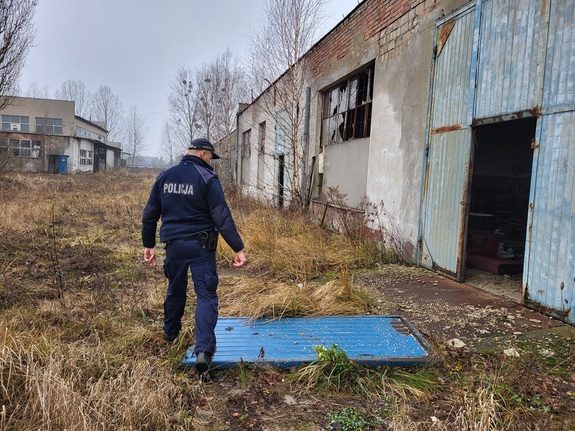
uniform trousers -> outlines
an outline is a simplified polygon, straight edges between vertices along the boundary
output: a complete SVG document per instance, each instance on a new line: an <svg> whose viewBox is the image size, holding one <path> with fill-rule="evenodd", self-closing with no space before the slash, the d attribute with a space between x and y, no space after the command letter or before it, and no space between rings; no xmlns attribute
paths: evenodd
<svg viewBox="0 0 575 431"><path fill-rule="evenodd" d="M176 337L182 328L181 320L184 313L187 297L188 271L190 269L197 300L195 316L195 353L205 352L214 355L216 346L215 328L218 317L218 298L217 293L218 279L216 263L216 253L203 248L198 239L177 239L169 242L166 246L166 257L164 261L164 272L169 281L164 306L164 333Z"/></svg>

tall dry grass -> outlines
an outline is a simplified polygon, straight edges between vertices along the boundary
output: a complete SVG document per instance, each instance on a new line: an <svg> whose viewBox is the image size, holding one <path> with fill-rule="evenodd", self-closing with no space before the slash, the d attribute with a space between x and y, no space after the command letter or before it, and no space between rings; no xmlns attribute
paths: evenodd
<svg viewBox="0 0 575 431"><path fill-rule="evenodd" d="M370 253L366 243L323 229L309 219L309 215L297 211L281 210L262 207L246 211L241 202L233 208L236 222L246 243L249 262L249 271L263 277L284 281L289 280L304 282L314 279L330 271L337 271L341 268L352 269L374 264L379 256ZM220 240L220 256L230 256L229 248Z"/></svg>
<svg viewBox="0 0 575 431"><path fill-rule="evenodd" d="M186 345L167 349L160 339L165 279L160 269L153 270L144 266L141 259L140 228L141 214L155 176L151 174L57 176L37 174L15 174L3 183L0 194L3 216L0 220L0 338L0 430L24 429L125 430L190 429L199 421L195 413L201 386L191 375L177 371ZM244 237L250 262L246 277L222 277L222 310L232 315L266 316L359 313L364 311L366 300L362 293L335 279L326 284L308 283L310 279L324 274L326 270L361 265L356 246L340 236L326 233L305 221L303 214L286 218L281 212L260 207L245 213L246 205L256 205L252 202L233 207L237 223ZM188 335L192 326L194 301L192 295L184 322ZM219 252L220 264L225 267L233 253L222 244ZM242 294L251 298L238 308Z"/></svg>
<svg viewBox="0 0 575 431"><path fill-rule="evenodd" d="M507 393L497 389L488 366L478 371L487 377L477 384L475 365L455 369L439 363L441 378L468 372L467 379L450 381L451 388L413 389L417 375L406 385L389 386L386 370L355 375L364 393L317 394L312 387L304 388L320 407L308 408L303 415L301 405L290 406L283 401L286 392L305 397L278 378L262 373L246 378L253 390L237 387L233 371L223 385L204 386L180 363L193 334L194 296L191 291L184 319L184 336L169 349L160 337L166 281L161 269L144 267L141 255L140 230L141 213L156 175L119 173L69 176L15 174L1 181L0 196L0 430L157 430L240 429L260 416L259 429L316 429L323 424L320 409L340 408L342 402L359 403L378 410L377 394L389 398L394 413L387 423L393 430L461 429L488 430L542 429L553 430L550 422L530 410L520 410ZM218 256L221 270L220 315L272 318L366 313L373 302L372 294L354 284L353 269L371 265L386 254L364 238L348 237L325 231L301 214L275 210L232 194L229 201L245 242L249 265L237 275L227 271L233 253L220 241ZM444 413L436 423L418 413L423 408L428 412L442 407ZM520 391L524 389L502 372L497 368L497 379ZM282 411L282 423L276 425L271 411ZM302 422L285 424L292 418L300 418ZM425 391L425 403L417 398Z"/></svg>
<svg viewBox="0 0 575 431"><path fill-rule="evenodd" d="M0 379L2 383L0 391L3 407L0 418L0 429L87 430L156 430L161 429L171 422L180 420L180 412L186 410L186 394L182 390L182 382L157 358L115 364L104 349L79 343L65 344L39 336L29 339L11 336L5 330L0 351Z"/></svg>

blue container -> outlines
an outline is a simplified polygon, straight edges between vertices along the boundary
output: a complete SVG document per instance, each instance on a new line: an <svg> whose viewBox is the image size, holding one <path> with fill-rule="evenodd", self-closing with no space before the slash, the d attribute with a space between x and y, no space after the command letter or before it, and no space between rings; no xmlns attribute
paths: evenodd
<svg viewBox="0 0 575 431"><path fill-rule="evenodd" d="M63 175L67 175L67 168L68 164L67 160L69 156L67 155L58 155L57 157L57 161L58 171L57 169L58 174Z"/></svg>

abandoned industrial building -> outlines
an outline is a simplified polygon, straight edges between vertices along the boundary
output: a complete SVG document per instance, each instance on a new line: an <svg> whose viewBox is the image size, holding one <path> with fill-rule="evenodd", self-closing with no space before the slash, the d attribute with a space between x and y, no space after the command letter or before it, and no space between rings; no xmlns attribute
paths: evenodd
<svg viewBox="0 0 575 431"><path fill-rule="evenodd" d="M64 174L82 172L96 172L109 170L119 167L121 162L121 144L107 141L108 133L103 123L89 121L74 114L75 103L71 101L18 97L14 97L1 113L2 127L0 131L0 158L5 165L9 165L11 169L32 172L43 172Z"/></svg>
<svg viewBox="0 0 575 431"><path fill-rule="evenodd" d="M394 245L405 259L464 282L467 268L478 268L500 274L522 273L523 303L572 324L575 318L575 0L416 0L396 1L364 0L301 58L299 62L239 112L237 121L236 180L245 193L283 206L299 198L328 221L332 212L344 210L366 214L367 227L384 237L393 231ZM301 74L301 91L294 97L282 97L282 93L297 73Z"/></svg>

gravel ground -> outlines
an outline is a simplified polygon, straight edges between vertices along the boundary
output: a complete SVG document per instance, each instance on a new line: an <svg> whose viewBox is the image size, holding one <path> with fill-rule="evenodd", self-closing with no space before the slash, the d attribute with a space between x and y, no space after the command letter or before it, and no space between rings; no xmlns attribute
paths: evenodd
<svg viewBox="0 0 575 431"><path fill-rule="evenodd" d="M501 277L477 271L471 273L466 283L459 283L445 277L421 268L388 265L376 271L362 271L356 275L356 283L375 292L377 300L374 312L380 314L401 315L407 318L422 335L433 341L458 345L490 345L493 341L518 339L533 334L541 333L558 328L567 331L575 329L569 325L521 305L521 280L516 277Z"/></svg>

